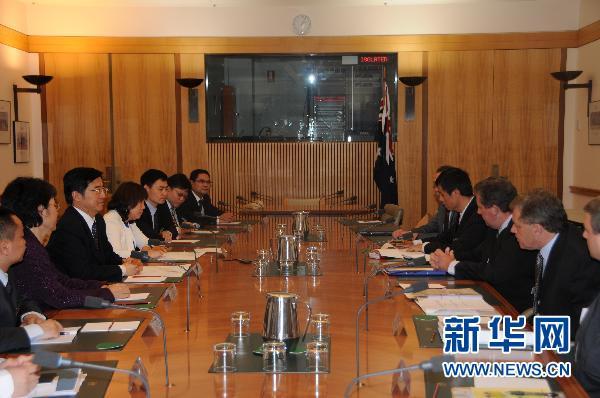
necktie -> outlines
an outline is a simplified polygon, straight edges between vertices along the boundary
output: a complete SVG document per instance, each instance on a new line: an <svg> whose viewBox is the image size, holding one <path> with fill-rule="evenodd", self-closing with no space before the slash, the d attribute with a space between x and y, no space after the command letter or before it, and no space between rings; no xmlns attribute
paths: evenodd
<svg viewBox="0 0 600 398"><path fill-rule="evenodd" d="M202 198L198 200L198 205L200 208L200 212L203 217L205 214L204 208L202 203L203 199L204 198Z"/></svg>
<svg viewBox="0 0 600 398"><path fill-rule="evenodd" d="M97 224L96 220L94 220L91 230L92 236L96 249L99 249L99 241L97 231Z"/></svg>
<svg viewBox="0 0 600 398"><path fill-rule="evenodd" d="M449 220L448 231L453 234L455 233L458 227L458 221L459 215L456 211L451 211L449 216Z"/></svg>
<svg viewBox="0 0 600 398"><path fill-rule="evenodd" d="M156 233L157 229L157 218L156 220L157 215L157 211L152 215L152 219L153 229Z"/></svg>
<svg viewBox="0 0 600 398"><path fill-rule="evenodd" d="M175 208L170 208L171 213L174 223L177 226L175 227L180 227L180 226L175 210Z"/></svg>
<svg viewBox="0 0 600 398"><path fill-rule="evenodd" d="M540 287L542 278L543 270L543 257L539 252L536 259L535 274L535 285L532 290L533 296L533 314L534 316L538 314L539 298Z"/></svg>

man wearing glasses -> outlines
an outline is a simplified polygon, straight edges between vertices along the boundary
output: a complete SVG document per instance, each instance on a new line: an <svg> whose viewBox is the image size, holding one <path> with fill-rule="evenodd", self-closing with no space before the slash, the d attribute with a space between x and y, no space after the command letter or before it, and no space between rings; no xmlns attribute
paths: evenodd
<svg viewBox="0 0 600 398"><path fill-rule="evenodd" d="M106 235L106 225L103 218L99 214L104 208L108 189L103 186L102 173L97 169L81 167L68 171L63 178L65 198L69 205L57 225L56 229L51 236L47 248L53 261L63 272L72 277L82 279L108 281L121 281L125 276L138 274L141 269L141 263L137 260L129 258L122 260L113 250Z"/></svg>
<svg viewBox="0 0 600 398"><path fill-rule="evenodd" d="M168 188L167 193L167 198L166 202L168 206L170 214L176 227L180 230L182 220L180 220L176 211L187 199L191 190L190 180L183 174L179 173L171 176L167 179Z"/></svg>
<svg viewBox="0 0 600 398"><path fill-rule="evenodd" d="M232 213L227 213L212 205L209 193L212 182L208 171L203 169L196 169L190 173L191 191L187 199L177 210L178 216L186 221L195 222L202 224L207 224L206 220L213 220L212 225L217 217L221 221L231 221L234 217Z"/></svg>

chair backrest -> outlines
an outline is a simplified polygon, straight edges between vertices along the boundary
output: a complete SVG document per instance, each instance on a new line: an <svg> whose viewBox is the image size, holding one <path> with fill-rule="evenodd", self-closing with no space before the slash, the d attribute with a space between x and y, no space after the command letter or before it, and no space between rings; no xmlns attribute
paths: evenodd
<svg viewBox="0 0 600 398"><path fill-rule="evenodd" d="M397 226L401 225L403 217L403 210L400 206L393 204L385 204L384 207L384 212L381 217L381 221L392 224Z"/></svg>
<svg viewBox="0 0 600 398"><path fill-rule="evenodd" d="M284 208L288 210L310 210L319 209L320 199L318 198L284 198L283 201Z"/></svg>

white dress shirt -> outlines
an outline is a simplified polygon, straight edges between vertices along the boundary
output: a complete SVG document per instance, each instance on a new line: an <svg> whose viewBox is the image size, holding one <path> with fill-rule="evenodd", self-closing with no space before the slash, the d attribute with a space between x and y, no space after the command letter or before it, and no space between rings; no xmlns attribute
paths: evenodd
<svg viewBox="0 0 600 398"><path fill-rule="evenodd" d="M33 341L42 336L44 332L40 325L34 324L30 324L25 326L21 326L25 329L30 341ZM8 282L8 274L4 272L4 271L0 269L0 281L6 289ZM46 320L46 318L43 314L33 311L25 313L21 316L21 322L27 315L33 315L37 316L43 320Z"/></svg>
<svg viewBox="0 0 600 398"><path fill-rule="evenodd" d="M2 369L0 372L0 397L12 397L14 390L14 382L10 373L6 370Z"/></svg>
<svg viewBox="0 0 600 398"><path fill-rule="evenodd" d="M539 254L542 256L543 260L543 265L542 276L543 276L546 270L549 256L552 249L560 234L558 232L545 246L540 249Z"/></svg>
<svg viewBox="0 0 600 398"><path fill-rule="evenodd" d="M78 208L74 206L73 207L84 219L90 230L90 232L92 232L92 228L95 221L95 218L91 217L90 215ZM120 268L123 276L127 276L127 274L125 266L121 265L119 265ZM130 256L128 254L126 257L122 257L119 253L116 252L115 247L110 240L109 241L113 247L113 251L123 258L126 258ZM108 226L107 228L107 235L108 233Z"/></svg>
<svg viewBox="0 0 600 398"><path fill-rule="evenodd" d="M135 223L127 225L116 210L111 210L104 215L106 226L107 237L113 248L113 251L123 258L130 257L131 252L137 248L140 249L148 245L148 239L138 227Z"/></svg>

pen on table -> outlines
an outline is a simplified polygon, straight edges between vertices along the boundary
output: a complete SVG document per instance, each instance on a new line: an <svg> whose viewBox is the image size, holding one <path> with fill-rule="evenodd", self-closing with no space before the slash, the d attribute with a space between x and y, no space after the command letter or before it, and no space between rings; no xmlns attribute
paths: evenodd
<svg viewBox="0 0 600 398"><path fill-rule="evenodd" d="M433 343L435 339L437 332L437 330L434 330L429 340L429 343Z"/></svg>
<svg viewBox="0 0 600 398"><path fill-rule="evenodd" d="M518 396L536 396L553 397L557 397L559 393L553 392L545 392L525 391L521 391L515 390L517 391L511 391L507 392L511 395Z"/></svg>

